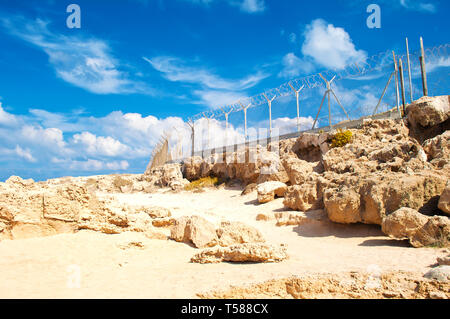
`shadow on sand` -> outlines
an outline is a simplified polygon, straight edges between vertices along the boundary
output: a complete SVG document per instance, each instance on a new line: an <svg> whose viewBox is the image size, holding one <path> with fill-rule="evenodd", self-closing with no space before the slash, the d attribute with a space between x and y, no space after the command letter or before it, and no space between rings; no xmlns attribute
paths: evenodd
<svg viewBox="0 0 450 319"><path fill-rule="evenodd" d="M356 224L351 224L347 225L334 223L328 220L324 220L319 222L319 221L297 226L293 229L299 236L306 237L333 237L344 238L367 237L386 237L386 235L381 231L380 226L376 225Z"/></svg>

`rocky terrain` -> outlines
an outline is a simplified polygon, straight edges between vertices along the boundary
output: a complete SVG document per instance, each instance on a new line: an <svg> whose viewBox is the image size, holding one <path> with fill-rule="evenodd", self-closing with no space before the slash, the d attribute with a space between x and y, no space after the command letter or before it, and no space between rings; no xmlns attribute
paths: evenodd
<svg viewBox="0 0 450 319"><path fill-rule="evenodd" d="M14 291L14 277L20 274L13 264L27 261L26 255L35 256L27 247L45 241L46 247L38 246L37 251L46 251L61 237L87 244L86 236L116 242L110 255L116 255L116 249L138 256L145 251L155 263L151 271L157 275L164 266L166 256L189 276L195 281L181 294L168 296L229 297L335 298L450 298L448 255L450 244L450 123L449 96L423 98L408 106L405 119L364 120L361 126L350 130L302 134L299 138L281 141L277 144L245 148L230 154L214 154L207 158L192 157L179 164L167 164L136 175L118 175L60 178L38 183L13 176L0 185L0 252L11 257L0 265L0 281L12 285L12 290L2 292L1 296L27 296L28 286L24 283ZM227 269L229 263L236 263L241 272L237 279L205 271L211 281L222 283L219 288L196 277L199 269ZM362 257L363 252L376 249L377 262L383 271L375 277L381 284L369 290L367 284L374 276L373 272L366 272L372 257ZM218 177L220 186L196 191L184 190L190 182L209 177ZM320 249L336 249L331 261L311 261L322 256ZM250 286L224 289L238 279L241 283L249 278ZM435 265L443 275L423 277ZM90 273L91 282L104 282L95 273L96 265ZM308 262L323 269L303 269ZM112 264L103 270L117 275ZM340 145L340 136L351 137ZM369 240L375 243L367 248L364 243ZM384 238L390 245L383 245L379 238ZM59 296L73 296L65 290ZM339 248L347 254L339 258ZM146 264L145 258L134 266ZM173 282L181 279L174 273ZM303 273L315 273L304 278ZM71 257L73 247L66 253ZM35 277L42 273L35 269ZM118 292L112 296L125 296ZM89 292L99 291L91 287Z"/></svg>

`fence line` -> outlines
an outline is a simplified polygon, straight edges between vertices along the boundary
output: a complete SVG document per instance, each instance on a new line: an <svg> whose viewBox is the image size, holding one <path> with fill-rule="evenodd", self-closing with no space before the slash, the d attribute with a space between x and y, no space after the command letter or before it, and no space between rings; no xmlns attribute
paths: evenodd
<svg viewBox="0 0 450 319"><path fill-rule="evenodd" d="M407 41L406 53L400 54L393 54L393 52L386 51L367 58L364 62L353 63L339 70L328 70L301 78L291 80L277 87L251 97L242 99L233 104L197 114L188 119L191 135L191 150L190 155L207 153L215 148L227 147L229 116L233 113L244 112L244 143L248 143L247 110L263 105L269 106L269 130L272 131L272 102L279 98L294 95L297 101L297 123L295 133L291 131L286 134L279 134L281 139L300 135L299 110L299 95L307 90L319 88L325 88L322 104L328 95L328 113L326 117L319 117L320 108L311 130L310 126L302 131L317 131L321 128L314 129L316 122L327 119L329 123L326 129L330 131L333 127L331 119L330 100L331 93L345 114L340 116L333 115L333 119L338 122L346 121L350 125L359 123L357 119L364 117L378 118L383 117L382 113L391 118L393 117L392 104L384 103L386 107L383 111L382 103L388 92L391 82L395 84L393 94L396 99L396 110L395 118L403 115L400 109L400 87L401 85L402 103L405 99L405 79L399 76L398 62L407 61L407 75L409 79L409 96L412 102L414 98L414 93L420 91L412 83L411 64L415 65L413 69L416 78L420 77L420 59L423 59L423 53L419 50L410 53ZM331 83L335 83L342 80L363 80L380 79L386 75L386 85L382 91L375 93L379 96L378 103L370 106L370 110L365 106L358 106L346 110L338 98L339 92L336 94L331 87ZM445 44L424 49L427 63L440 63L445 66L449 66L447 61L450 44ZM225 118L225 144L221 146L210 144L210 123L213 119L217 121ZM205 149L203 135L201 143L201 150L196 150L196 121L202 119L207 122L207 145ZM346 127L345 123L340 123L335 127ZM351 120L348 113L353 112ZM237 141L234 146L241 145ZM271 133L268 138L273 138ZM395 82L392 81L395 74Z"/></svg>
<svg viewBox="0 0 450 319"><path fill-rule="evenodd" d="M224 117L223 112L232 113L242 111L242 104L247 105L251 105L247 108L253 108L258 106L267 104L267 97L272 100L282 97L290 96L295 94L294 90L304 86L304 89L313 89L319 87L327 87L322 78L322 76L329 79L336 77L335 81L354 78L359 76L366 75L373 71L380 72L387 69L392 68L394 61L391 51L386 51L367 58L364 62L358 62L350 64L340 70L336 69L328 70L301 78L291 80L282 84L279 87L267 90L265 92L239 100L232 104L218 108L220 109L202 112L190 117L190 121L195 121L205 117L205 113L209 117L213 117L217 119ZM437 57L448 57L448 51L450 44L445 44L425 49L425 55L433 61ZM408 53L410 57L419 59L421 52L419 50L414 52ZM396 54L396 59L402 59L404 62L407 58L407 54L405 53L400 55Z"/></svg>

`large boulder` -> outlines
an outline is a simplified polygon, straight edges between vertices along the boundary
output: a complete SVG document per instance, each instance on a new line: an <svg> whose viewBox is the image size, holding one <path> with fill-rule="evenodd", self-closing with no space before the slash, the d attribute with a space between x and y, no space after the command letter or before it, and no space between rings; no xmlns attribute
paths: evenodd
<svg viewBox="0 0 450 319"><path fill-rule="evenodd" d="M450 282L450 266L446 265L445 265L433 268L426 273L425 273L424 277L428 279L435 280L442 282Z"/></svg>
<svg viewBox="0 0 450 319"><path fill-rule="evenodd" d="M216 229L214 224L199 216L192 216L190 217L182 217L176 220L174 225L171 230L170 238L174 240L179 242L183 242L192 243L195 247L200 248L211 247L217 244L218 240L216 232Z"/></svg>
<svg viewBox="0 0 450 319"><path fill-rule="evenodd" d="M391 214L384 218L382 224L382 231L387 235L394 238L403 239L411 238L415 234L417 230L424 226L428 221L429 218L413 209L405 207L403 207Z"/></svg>
<svg viewBox="0 0 450 319"><path fill-rule="evenodd" d="M255 228L247 225L241 222L226 222L222 222L220 228L216 230L219 240L219 245L224 247L234 245L236 244L253 243L265 242L265 240L260 232Z"/></svg>
<svg viewBox="0 0 450 319"><path fill-rule="evenodd" d="M238 179L247 184L254 183L263 183L267 181L273 181L288 182L289 178L286 173L280 159L278 152L273 151L269 151L264 147L259 146L239 149L235 152L231 152L224 154L219 152L212 154L204 159L196 156L186 160L183 164L183 172L185 177L189 180L193 180L212 175L228 179Z"/></svg>
<svg viewBox="0 0 450 319"><path fill-rule="evenodd" d="M231 262L256 262L260 263L275 262L279 262L288 258L285 246L280 246L278 247L271 245L260 243L247 244L242 244L225 247L217 247L206 249L192 257L191 262L196 263L208 263Z"/></svg>
<svg viewBox="0 0 450 319"><path fill-rule="evenodd" d="M408 121L414 126L418 124L423 127L427 127L434 126L440 124L444 122L449 118L450 114L450 96L443 96L431 97L425 96L414 102L407 107L406 112L408 117Z"/></svg>
<svg viewBox="0 0 450 319"><path fill-rule="evenodd" d="M331 138L331 134L326 132L317 134L315 133L304 133L298 138L293 146L291 151L295 153L300 159L310 162L317 162L322 160L322 155L328 152L329 148L328 142Z"/></svg>
<svg viewBox="0 0 450 319"><path fill-rule="evenodd" d="M274 200L276 195L278 197L283 197L287 189L287 187L285 183L274 181L269 181L271 182L266 182L258 185L257 188L257 194L258 202L261 203L266 203Z"/></svg>
<svg viewBox="0 0 450 319"><path fill-rule="evenodd" d="M98 213L102 209L100 204L95 195L89 192L86 187L71 184L59 185L39 185L31 184L25 185L17 179L13 184L11 178L9 187L0 192L0 219L2 231L0 231L0 238L17 239L47 236L63 233L70 233L78 230L78 222L82 214L91 213Z"/></svg>
<svg viewBox="0 0 450 319"><path fill-rule="evenodd" d="M288 155L284 155L282 159L282 163L287 174L289 178L289 182L293 185L300 185L304 183L307 179L308 175L312 173L320 164L320 162L309 162L299 159L296 155L292 153Z"/></svg>
<svg viewBox="0 0 450 319"><path fill-rule="evenodd" d="M374 173L378 171L395 172L402 172L415 171L434 168L427 161L426 155L420 144L414 139L409 136L409 131L402 122L391 120L364 120L361 129L352 129L353 136L351 142L341 147L337 147L332 149L324 155L323 160L324 170L340 174L350 173L361 174Z"/></svg>
<svg viewBox="0 0 450 319"><path fill-rule="evenodd" d="M415 247L433 246L440 247L450 247L450 220L448 217L440 216L434 216L430 217L426 224L419 228L410 239L410 243Z"/></svg>
<svg viewBox="0 0 450 319"><path fill-rule="evenodd" d="M424 214L429 215L435 214L438 210L437 208L438 200L444 189L447 181L446 177L432 171L424 171L413 174L392 173L388 175L384 172L375 173L361 176L353 175L343 175L339 176L329 184L324 192L323 199L324 205L330 219L331 220L338 223L359 223L376 224L381 225L384 217L403 207L408 207L419 211Z"/></svg>
<svg viewBox="0 0 450 319"><path fill-rule="evenodd" d="M323 208L323 199L317 181L310 181L300 185L296 185L288 187L285 194L285 198L283 204L287 207L294 210L303 211L307 211L312 210L319 209Z"/></svg>
<svg viewBox="0 0 450 319"><path fill-rule="evenodd" d="M438 204L438 208L445 213L450 215L450 179L447 183L446 187L440 197Z"/></svg>
<svg viewBox="0 0 450 319"><path fill-rule="evenodd" d="M441 134L450 129L450 111L449 102L450 96L440 96L436 97L423 97L408 106L406 110L410 131L410 135L416 139L421 143L436 136Z"/></svg>

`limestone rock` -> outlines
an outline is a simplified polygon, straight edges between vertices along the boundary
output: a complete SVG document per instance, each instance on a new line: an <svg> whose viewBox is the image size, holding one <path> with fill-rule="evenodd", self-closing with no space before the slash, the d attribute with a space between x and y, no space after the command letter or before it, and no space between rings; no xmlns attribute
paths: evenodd
<svg viewBox="0 0 450 319"><path fill-rule="evenodd" d="M236 244L253 243L265 242L265 240L260 232L256 228L252 227L240 222L222 222L221 227L217 230L217 234L219 239L219 245L224 247L234 245Z"/></svg>
<svg viewBox="0 0 450 319"><path fill-rule="evenodd" d="M200 178L201 178L201 166L203 162L202 158L198 156L195 156L190 158L183 163L183 174L187 180L191 181L196 180Z"/></svg>
<svg viewBox="0 0 450 319"><path fill-rule="evenodd" d="M301 159L310 162L317 162L322 160L322 156L328 152L329 148L328 141L331 137L329 133L325 132L320 134L310 133L303 133L296 141L292 148L292 152L293 152Z"/></svg>
<svg viewBox="0 0 450 319"><path fill-rule="evenodd" d="M450 220L448 217L440 216L435 216L429 218L426 224L419 228L410 239L410 243L415 247L435 246L442 247L450 247Z"/></svg>
<svg viewBox="0 0 450 319"><path fill-rule="evenodd" d="M316 211L302 212L279 212L275 213L276 222L276 226L292 226L303 225L313 223L320 223L327 220L327 216L324 210L314 210Z"/></svg>
<svg viewBox="0 0 450 319"><path fill-rule="evenodd" d="M155 227L169 227L175 225L176 221L176 219L172 218L157 218L159 219L155 219L152 221L152 225Z"/></svg>
<svg viewBox="0 0 450 319"><path fill-rule="evenodd" d="M285 183L273 181L269 181L261 184L257 186L258 200L259 203L266 203L274 200L276 195L278 197L283 197L287 189L287 187Z"/></svg>
<svg viewBox="0 0 450 319"><path fill-rule="evenodd" d="M256 189L258 185L255 183L251 183L247 185L244 189L241 194L242 196L247 195L255 191L256 191Z"/></svg>
<svg viewBox="0 0 450 319"><path fill-rule="evenodd" d="M450 179L447 183L446 187L440 197L438 204L438 208L445 213L450 215Z"/></svg>
<svg viewBox="0 0 450 319"><path fill-rule="evenodd" d="M190 240L189 235L186 231L186 227L188 222L190 222L190 217L186 216L179 217L181 218L176 219L174 224L171 228L170 238L178 242L187 242Z"/></svg>
<svg viewBox="0 0 450 319"><path fill-rule="evenodd" d="M190 182L186 179L182 178L184 179L178 179L169 181L168 185L171 189L177 191L175 190L180 190L184 189L185 186L189 185Z"/></svg>
<svg viewBox="0 0 450 319"><path fill-rule="evenodd" d="M413 209L409 208L403 207L391 214L384 218L382 224L382 231L388 236L400 239L411 238L415 233L419 229L425 225L428 221L428 217L420 213Z"/></svg>
<svg viewBox="0 0 450 319"><path fill-rule="evenodd" d="M190 217L182 217L176 220L175 224L172 228L170 238L175 240L179 242L191 242L195 247L200 248L209 247L213 246L217 244L218 240L215 227L212 223L201 217L197 216L192 216Z"/></svg>
<svg viewBox="0 0 450 319"><path fill-rule="evenodd" d="M314 167L318 165L318 163L313 163L305 161L300 159L295 156L284 156L282 160L283 165L289 178L291 185L300 185L304 183L307 179L308 175L313 172Z"/></svg>
<svg viewBox="0 0 450 319"><path fill-rule="evenodd" d="M139 209L138 210L138 211L143 212L147 214L152 218L154 219L157 218L165 218L170 217L172 216L170 210L166 208L162 207L152 206L154 207L143 207Z"/></svg>
<svg viewBox="0 0 450 319"><path fill-rule="evenodd" d="M427 215L432 215L437 211L438 199L445 187L448 178L429 170L413 174L395 173L387 174L383 172L373 173L361 176L345 174L331 180L324 193L323 201L330 220L340 223L354 223L358 222L381 225L383 218L402 207L409 207Z"/></svg>
<svg viewBox="0 0 450 319"><path fill-rule="evenodd" d="M437 262L440 266L444 266L445 265L450 266L450 253L449 255L441 257L439 257L437 258Z"/></svg>
<svg viewBox="0 0 450 319"><path fill-rule="evenodd" d="M428 279L437 280L441 282L449 282L450 280L450 266L444 265L445 266L441 266L434 268L433 268L424 275L424 277Z"/></svg>
<svg viewBox="0 0 450 319"><path fill-rule="evenodd" d="M343 186L336 191L336 189L330 189L324 192L324 202L325 208L328 214L329 219L337 223L345 223L343 224L363 222L360 213L361 207L360 194L355 191L355 189L349 187Z"/></svg>
<svg viewBox="0 0 450 319"><path fill-rule="evenodd" d="M255 244L250 244L242 244L225 247L218 247L206 249L192 257L191 262L198 263L208 263L231 262L256 262L260 263L275 262L279 262L288 258L287 252L285 246L280 246L278 247L271 245L259 243Z"/></svg>
<svg viewBox="0 0 450 319"><path fill-rule="evenodd" d="M444 96L430 97L424 96L418 100L408 106L406 112L408 117L408 121L413 125L419 124L423 127L428 127L437 125L444 122L449 118L450 114L450 96Z"/></svg>
<svg viewBox="0 0 450 319"><path fill-rule="evenodd" d="M427 156L428 161L429 161L437 167L440 168L450 164L450 130L448 130L442 134L430 139L426 140L423 144L423 148Z"/></svg>
<svg viewBox="0 0 450 319"><path fill-rule="evenodd" d="M275 217L273 213L260 213L256 216L256 220L259 221L268 221L275 220Z"/></svg>
<svg viewBox="0 0 450 319"><path fill-rule="evenodd" d="M301 185L296 185L288 187L285 195L283 205L294 210L305 211L323 208L323 199L321 195L320 189L317 184L317 182L311 181L305 183Z"/></svg>

